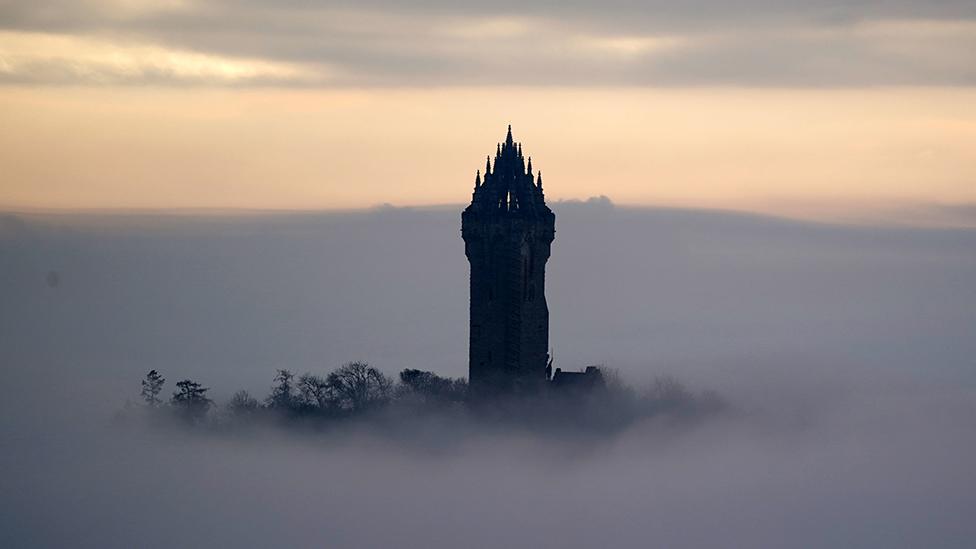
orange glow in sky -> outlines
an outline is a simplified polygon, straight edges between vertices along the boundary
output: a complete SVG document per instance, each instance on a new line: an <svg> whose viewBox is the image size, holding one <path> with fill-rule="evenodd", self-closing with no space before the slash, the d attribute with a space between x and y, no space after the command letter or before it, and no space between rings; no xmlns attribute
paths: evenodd
<svg viewBox="0 0 976 549"><path fill-rule="evenodd" d="M607 195L617 203L742 209L804 215L907 204L963 204L976 201L976 92L966 89L771 90L731 89L614 89L451 88L428 90L281 90L14 87L1 89L0 164L5 166L0 204L15 208L206 208L309 209L459 203L468 200L474 175L510 123L545 178L549 198L557 200Z"/></svg>

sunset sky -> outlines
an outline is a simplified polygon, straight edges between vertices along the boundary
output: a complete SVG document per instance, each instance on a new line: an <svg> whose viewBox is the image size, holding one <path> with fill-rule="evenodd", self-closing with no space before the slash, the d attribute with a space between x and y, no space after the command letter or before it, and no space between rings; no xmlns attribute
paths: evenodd
<svg viewBox="0 0 976 549"><path fill-rule="evenodd" d="M510 123L545 178L549 199L561 200L606 195L619 204L723 208L812 217L976 225L976 4L970 2L701 0L693 2L495 2L366 0L357 2L301 1L90 0L0 3L0 209L174 208L327 209L462 203L469 199L474 175Z"/></svg>

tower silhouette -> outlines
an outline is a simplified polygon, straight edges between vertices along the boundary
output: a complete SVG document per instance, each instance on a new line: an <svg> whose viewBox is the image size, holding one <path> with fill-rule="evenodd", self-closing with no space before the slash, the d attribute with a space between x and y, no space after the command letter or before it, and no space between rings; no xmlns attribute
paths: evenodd
<svg viewBox="0 0 976 549"><path fill-rule="evenodd" d="M494 162L487 160L483 180L480 171L476 176L472 202L462 213L462 235L470 268L469 380L472 398L532 393L546 381L549 317L545 294L545 269L554 235L555 214L545 204L541 173L533 176L531 158L526 161L519 143L514 142L510 125L505 141L497 146Z"/></svg>

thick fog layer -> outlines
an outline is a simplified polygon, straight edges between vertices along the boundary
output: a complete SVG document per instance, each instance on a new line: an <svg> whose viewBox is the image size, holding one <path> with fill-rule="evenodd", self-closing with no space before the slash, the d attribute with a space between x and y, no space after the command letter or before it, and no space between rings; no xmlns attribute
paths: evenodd
<svg viewBox="0 0 976 549"><path fill-rule="evenodd" d="M546 281L556 365L565 369L605 363L638 387L656 374L672 374L696 389L715 389L733 404L731 412L690 426L649 419L612 438L556 439L433 422L404 437L392 437L361 428L333 435L266 431L235 436L120 428L111 418L128 400L137 401L140 378L157 368L172 382L188 377L208 385L219 403L239 388L266 395L276 368L321 374L351 360L364 360L388 373L414 367L453 377L466 374L467 271L456 208L286 215L4 215L0 220L0 360L4 381L0 403L0 544L7 546L395 546L934 547L969 547L976 534L970 515L976 500L976 231L834 226L715 212L625 209L598 202L556 205L557 233Z"/></svg>

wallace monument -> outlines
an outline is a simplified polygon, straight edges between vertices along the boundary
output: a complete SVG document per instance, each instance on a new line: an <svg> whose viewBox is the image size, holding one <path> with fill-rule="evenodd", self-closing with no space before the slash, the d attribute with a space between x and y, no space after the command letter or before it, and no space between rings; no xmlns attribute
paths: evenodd
<svg viewBox="0 0 976 549"><path fill-rule="evenodd" d="M550 378L551 366L548 361L549 315L545 294L545 270L555 232L555 215L545 203L541 172L534 176L531 159L524 157L521 144L514 142L510 125L505 141L498 145L493 164L490 157L486 162L483 178L480 172L476 175L472 202L462 212L462 235L470 268L469 378L471 395L476 399L494 396L527 395L539 392Z"/></svg>

